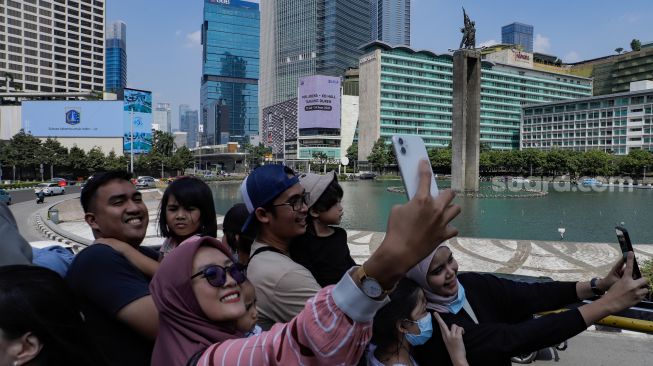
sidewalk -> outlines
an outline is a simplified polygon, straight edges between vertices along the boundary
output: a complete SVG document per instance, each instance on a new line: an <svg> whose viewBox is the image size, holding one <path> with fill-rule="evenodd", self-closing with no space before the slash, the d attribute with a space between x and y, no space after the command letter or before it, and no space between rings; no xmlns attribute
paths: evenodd
<svg viewBox="0 0 653 366"><path fill-rule="evenodd" d="M448 241L462 271L497 272L533 276L547 276L556 280L577 281L605 275L621 254L617 243L590 243L472 238L457 237ZM45 218L45 208L41 211L44 230L49 230L64 241L89 245L93 239L92 232L83 219L83 213L77 199L72 198L55 205L59 212L60 224L55 224ZM383 240L385 233L381 232L354 230L347 230L350 253L357 263L363 263ZM149 222L144 245L160 245L164 240L157 235L157 213L161 192L157 189L143 191L144 200L149 210ZM635 248L639 262L653 257L653 245L636 245ZM218 223L220 228L224 217L219 215ZM217 236L223 236L220 229Z"/></svg>

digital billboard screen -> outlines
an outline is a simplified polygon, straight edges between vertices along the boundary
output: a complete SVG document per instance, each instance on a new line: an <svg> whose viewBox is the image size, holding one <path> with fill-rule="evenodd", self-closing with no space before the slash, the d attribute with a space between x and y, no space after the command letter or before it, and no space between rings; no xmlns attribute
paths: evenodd
<svg viewBox="0 0 653 366"><path fill-rule="evenodd" d="M130 153L132 144L131 132L133 126L133 153L149 153L152 148L152 92L132 89L124 89L123 102L124 102L123 113L124 149L125 154Z"/></svg>
<svg viewBox="0 0 653 366"><path fill-rule="evenodd" d="M340 109L341 105L340 88L340 78L320 75L304 77L299 79L298 94L298 112L297 116L299 129L317 128L323 128L340 129Z"/></svg>
<svg viewBox="0 0 653 366"><path fill-rule="evenodd" d="M122 103L118 101L24 101L21 106L22 128L36 137L123 137L123 132L120 121L122 120Z"/></svg>

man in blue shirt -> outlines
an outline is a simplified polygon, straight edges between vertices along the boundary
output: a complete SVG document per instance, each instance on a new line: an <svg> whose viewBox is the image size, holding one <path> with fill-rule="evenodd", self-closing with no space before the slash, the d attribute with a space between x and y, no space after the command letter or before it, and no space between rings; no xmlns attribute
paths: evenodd
<svg viewBox="0 0 653 366"><path fill-rule="evenodd" d="M77 297L95 341L111 365L149 365L154 340L158 330L158 314L149 291L149 278L129 262L126 257L109 246L102 244L102 239L115 239L128 244L156 260L158 253L148 248L141 248L140 245L145 236L148 223L148 211L140 193L130 181L131 175L125 172L115 171L95 174L84 187L81 196L81 202L85 215L85 220L91 228L96 239L95 243L78 254L72 264L67 275L67 280Z"/></svg>

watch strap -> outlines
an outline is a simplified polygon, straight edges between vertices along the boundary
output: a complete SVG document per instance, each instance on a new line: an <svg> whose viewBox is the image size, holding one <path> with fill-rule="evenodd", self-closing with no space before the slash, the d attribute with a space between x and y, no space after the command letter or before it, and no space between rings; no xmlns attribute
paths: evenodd
<svg viewBox="0 0 653 366"><path fill-rule="evenodd" d="M590 280L590 286L591 290L595 295L600 296L604 295L605 293L606 292L602 290L597 287L597 285L599 278L595 277Z"/></svg>

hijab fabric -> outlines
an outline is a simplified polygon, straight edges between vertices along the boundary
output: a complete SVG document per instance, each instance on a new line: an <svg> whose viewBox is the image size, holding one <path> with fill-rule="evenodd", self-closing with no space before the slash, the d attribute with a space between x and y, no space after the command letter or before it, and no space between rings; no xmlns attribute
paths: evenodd
<svg viewBox="0 0 653 366"><path fill-rule="evenodd" d="M406 276L414 281L423 289L427 302L426 308L441 313L448 313L452 312L450 308L454 309L453 312L456 313L462 308L462 303L465 297L464 290L461 283L456 279L458 282L458 293L451 296L442 296L437 294L432 291L427 281L428 274L430 265L438 250L445 248L450 249L447 245L441 243L434 251L415 266L409 270Z"/></svg>
<svg viewBox="0 0 653 366"><path fill-rule="evenodd" d="M165 257L150 284L150 290L155 304L159 312L159 329L152 356L152 365L185 365L194 354L215 343L219 343L228 339L239 338L244 335L237 331L233 325L213 322L206 317L195 297L191 284L192 267L193 259L198 249L202 246L215 247L231 259L231 251L215 238L209 237L192 236L183 242Z"/></svg>

